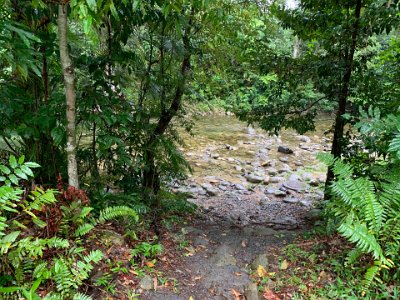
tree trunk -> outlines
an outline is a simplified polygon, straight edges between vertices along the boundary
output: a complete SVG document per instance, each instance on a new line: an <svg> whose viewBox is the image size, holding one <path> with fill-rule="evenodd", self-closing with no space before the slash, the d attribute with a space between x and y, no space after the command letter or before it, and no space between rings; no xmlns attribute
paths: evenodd
<svg viewBox="0 0 400 300"><path fill-rule="evenodd" d="M76 144L76 127L75 123L76 111L75 77L73 66L69 53L68 46L68 39L67 34L68 30L67 19L67 4L65 5L59 5L58 23L59 45L60 56L63 73L66 97L66 107L67 129L67 145L66 143L67 160L68 184L76 188L79 188L78 173L77 167L76 152L77 145Z"/></svg>
<svg viewBox="0 0 400 300"><path fill-rule="evenodd" d="M351 39L351 44L348 52L347 52L345 64L346 66L344 74L342 80L342 85L338 97L338 108L336 114L333 139L331 152L335 158L339 158L343 152L344 142L344 134L345 120L342 116L345 114L349 91L350 82L351 78L354 60L354 56L357 44L357 39L359 31L359 27L360 15L362 5L361 0L357 0L355 10L355 20L353 24L353 27ZM327 177L325 187L325 199L329 198L327 191L328 186L332 182L334 178L334 174L332 168L328 168Z"/></svg>
<svg viewBox="0 0 400 300"><path fill-rule="evenodd" d="M191 57L190 44L190 39L189 37L192 23L192 19L188 22L188 26L182 38L185 52L182 62L179 77L180 75L180 80L178 86L177 86L171 103L168 109L162 109L160 117L153 132L152 133L147 144L147 149L144 154L144 157L146 161L146 169L143 173L143 187L146 192L156 196L160 187L160 180L153 151L154 151L153 147L158 137L163 135L167 129L171 121L180 109L183 95L184 95L185 85L188 74L191 67L190 62ZM159 203L155 203L155 206L159 206ZM164 103L160 106L164 107Z"/></svg>

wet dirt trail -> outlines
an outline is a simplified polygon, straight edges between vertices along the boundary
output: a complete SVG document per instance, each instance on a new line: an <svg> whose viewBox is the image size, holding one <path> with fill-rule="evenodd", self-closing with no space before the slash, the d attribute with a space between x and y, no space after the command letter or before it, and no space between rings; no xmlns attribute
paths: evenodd
<svg viewBox="0 0 400 300"><path fill-rule="evenodd" d="M175 283L173 288L157 287L151 284L151 277L141 284L144 291L140 299L195 299L264 299L251 279L251 275L260 265L267 269L274 259L272 250L281 248L308 227L319 217L320 211L318 207L323 198L322 185L325 179L325 168L315 158L316 153L329 150L331 140L323 134L330 124L330 120L318 121L317 131L307 136L299 135L292 131L283 131L280 136L269 136L261 130L249 127L232 117L222 116L210 116L198 120L191 136L184 134L185 146L182 150L193 168L193 174L184 182L175 183L173 188L177 191L188 193L191 201L200 207L191 222L173 233L177 241L185 241L184 248L187 255L173 258L173 263L165 268L165 276Z"/></svg>

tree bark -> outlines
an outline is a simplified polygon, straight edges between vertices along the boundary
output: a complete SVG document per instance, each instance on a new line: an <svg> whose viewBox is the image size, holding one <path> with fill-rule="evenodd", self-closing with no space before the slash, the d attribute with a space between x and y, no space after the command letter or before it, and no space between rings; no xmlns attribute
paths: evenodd
<svg viewBox="0 0 400 300"><path fill-rule="evenodd" d="M362 0L357 0L355 10L355 20L353 24L353 27L351 39L351 44L349 50L347 52L345 64L346 65L342 80L342 85L338 97L338 108L336 114L333 139L331 152L335 158L340 157L343 152L344 142L343 135L344 137L345 118L344 120L343 116L346 112L346 107L348 98L350 82L353 68L354 60L354 56L357 44L357 40L359 32L360 13L362 6ZM334 174L332 168L328 168L327 177L325 187L325 199L329 199L329 196L326 189L333 180L334 178Z"/></svg>
<svg viewBox="0 0 400 300"><path fill-rule="evenodd" d="M68 30L67 4L63 5L59 5L59 11L57 23L58 23L59 43L60 59L63 73L66 98L67 140L66 148L67 156L67 163L68 181L69 185L79 189L78 171L77 167L76 150L77 147L76 142L76 126L75 122L76 114L76 104L75 81L75 75L73 66L68 49L68 38L67 34Z"/></svg>

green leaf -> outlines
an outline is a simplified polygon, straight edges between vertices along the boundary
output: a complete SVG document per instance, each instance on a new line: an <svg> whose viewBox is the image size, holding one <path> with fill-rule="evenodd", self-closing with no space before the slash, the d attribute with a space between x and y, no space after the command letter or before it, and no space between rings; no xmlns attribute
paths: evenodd
<svg viewBox="0 0 400 300"><path fill-rule="evenodd" d="M27 175L31 177L35 176L34 175L31 169L25 165L22 165L21 168L22 171Z"/></svg>
<svg viewBox="0 0 400 300"><path fill-rule="evenodd" d="M18 185L19 180L18 179L14 174L10 174L9 177L8 177L12 184L13 183L14 185Z"/></svg>
<svg viewBox="0 0 400 300"><path fill-rule="evenodd" d="M86 0L86 2L90 10L94 11L92 12L97 12L97 5L96 0Z"/></svg>
<svg viewBox="0 0 400 300"><path fill-rule="evenodd" d="M56 145L60 145L61 144L63 139L64 139L64 130L62 128L58 127L54 127L51 131L51 136L54 141L54 142Z"/></svg>
<svg viewBox="0 0 400 300"><path fill-rule="evenodd" d="M28 179L27 175L23 172L22 171L21 169L17 168L14 170L15 175L16 175L21 178L27 180L28 180Z"/></svg>
<svg viewBox="0 0 400 300"><path fill-rule="evenodd" d="M37 225L38 227L43 228L47 226L47 223L38 218L33 218L33 223Z"/></svg>
<svg viewBox="0 0 400 300"><path fill-rule="evenodd" d="M21 165L24 163L25 157L23 154L18 160L18 164Z"/></svg>
<svg viewBox="0 0 400 300"><path fill-rule="evenodd" d="M28 162L24 164L26 165L24 166L26 166L30 168L39 168L40 166L40 165L34 162Z"/></svg>
<svg viewBox="0 0 400 300"><path fill-rule="evenodd" d="M15 157L15 156L11 155L9 159L9 163L12 169L13 167L13 169L16 168L18 165L17 161Z"/></svg>
<svg viewBox="0 0 400 300"><path fill-rule="evenodd" d="M11 173L10 169L7 167L3 165L0 165L0 170L2 173L7 175Z"/></svg>

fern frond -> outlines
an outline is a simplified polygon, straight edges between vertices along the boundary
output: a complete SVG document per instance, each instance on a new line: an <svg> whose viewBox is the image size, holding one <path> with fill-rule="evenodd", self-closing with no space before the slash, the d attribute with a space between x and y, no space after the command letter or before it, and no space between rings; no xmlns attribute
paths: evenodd
<svg viewBox="0 0 400 300"><path fill-rule="evenodd" d="M332 183L331 190L333 194L334 195L338 197L348 205L354 207L353 200L353 196L349 188L352 184L353 180L351 179L348 179L344 180L339 180L335 182Z"/></svg>
<svg viewBox="0 0 400 300"><path fill-rule="evenodd" d="M374 280L380 281L378 277L376 276L378 275L381 268L379 265L379 262L375 262L375 264L367 269L367 271L364 276L364 278L362 282L362 292L364 296L366 292L367 292L371 285Z"/></svg>
<svg viewBox="0 0 400 300"><path fill-rule="evenodd" d="M106 221L117 218L118 217L127 216L131 217L136 221L138 221L138 216L137 212L133 209L129 207L125 206L115 206L113 207L108 207L103 210L100 212L99 221L100 223L104 223Z"/></svg>
<svg viewBox="0 0 400 300"><path fill-rule="evenodd" d="M92 300L92 297L90 296L79 293L78 293L74 295L72 300Z"/></svg>
<svg viewBox="0 0 400 300"><path fill-rule="evenodd" d="M346 259L345 266L353 265L363 253L359 248L354 248L348 253Z"/></svg>
<svg viewBox="0 0 400 300"><path fill-rule="evenodd" d="M353 175L353 169L351 165L347 164L341 160L336 160L333 166L333 171L335 175L339 178L351 178Z"/></svg>
<svg viewBox="0 0 400 300"><path fill-rule="evenodd" d="M346 222L343 223L339 226L338 231L351 242L356 244L359 249L364 252L372 254L374 258L383 262L386 261L383 255L382 249L376 239L374 235L369 232L366 224L355 222L353 220L353 224Z"/></svg>
<svg viewBox="0 0 400 300"><path fill-rule="evenodd" d="M90 232L94 227L94 225L87 223L80 225L75 231L75 236L83 236Z"/></svg>
<svg viewBox="0 0 400 300"><path fill-rule="evenodd" d="M333 165L335 163L335 159L333 155L330 153L324 152L320 152L318 153L317 153L316 157L319 161L323 163L327 166L329 167Z"/></svg>

